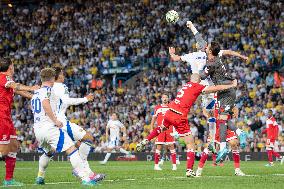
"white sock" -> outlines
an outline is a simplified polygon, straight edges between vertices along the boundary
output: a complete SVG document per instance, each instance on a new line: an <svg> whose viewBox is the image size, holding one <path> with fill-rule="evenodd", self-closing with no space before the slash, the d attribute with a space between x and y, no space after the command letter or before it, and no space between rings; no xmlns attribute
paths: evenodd
<svg viewBox="0 0 284 189"><path fill-rule="evenodd" d="M48 164L51 158L45 154L42 154L39 159L39 166L38 177L40 177L44 178L46 170L46 169L48 166Z"/></svg>
<svg viewBox="0 0 284 189"><path fill-rule="evenodd" d="M210 141L211 143L215 141L216 129L216 125L215 118L209 118L208 121L209 119L208 124L209 131Z"/></svg>
<svg viewBox="0 0 284 189"><path fill-rule="evenodd" d="M85 143L83 142L82 142L79 148L79 153L82 159L87 160L91 147Z"/></svg>
<svg viewBox="0 0 284 189"><path fill-rule="evenodd" d="M225 150L226 144L226 142L221 142L220 145L220 150L221 152L224 148Z"/></svg>
<svg viewBox="0 0 284 189"><path fill-rule="evenodd" d="M111 153L107 153L105 157L104 162L107 162L111 155Z"/></svg>
<svg viewBox="0 0 284 189"><path fill-rule="evenodd" d="M236 131L236 134L239 136L242 132L242 130L238 128Z"/></svg>
<svg viewBox="0 0 284 189"><path fill-rule="evenodd" d="M130 153L122 148L120 148L120 152L128 155Z"/></svg>
<svg viewBox="0 0 284 189"><path fill-rule="evenodd" d="M70 161L72 165L73 169L75 169L77 172L79 177L83 180L89 182L87 181L91 181L90 180L88 172L85 167L84 162L80 156L78 150L73 151L70 155L67 155L70 157Z"/></svg>

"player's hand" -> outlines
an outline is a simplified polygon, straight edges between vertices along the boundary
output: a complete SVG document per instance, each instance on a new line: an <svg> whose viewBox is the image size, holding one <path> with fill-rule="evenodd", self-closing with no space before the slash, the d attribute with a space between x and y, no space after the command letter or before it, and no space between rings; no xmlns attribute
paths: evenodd
<svg viewBox="0 0 284 189"><path fill-rule="evenodd" d="M40 89L40 86L38 85L34 85L36 86L31 86L31 91L34 91Z"/></svg>
<svg viewBox="0 0 284 189"><path fill-rule="evenodd" d="M175 48L173 47L169 47L169 54L171 55L175 54Z"/></svg>
<svg viewBox="0 0 284 189"><path fill-rule="evenodd" d="M62 128L63 127L63 123L58 120L56 120L55 124L58 128Z"/></svg>
<svg viewBox="0 0 284 189"><path fill-rule="evenodd" d="M193 24L191 21L187 21L186 25L190 30L192 28Z"/></svg>
<svg viewBox="0 0 284 189"><path fill-rule="evenodd" d="M235 80L233 80L232 86L235 87L237 87L237 83L238 85L237 80L236 78Z"/></svg>
<svg viewBox="0 0 284 189"><path fill-rule="evenodd" d="M86 96L86 97L88 101L93 101L94 99L94 94L91 93Z"/></svg>
<svg viewBox="0 0 284 189"><path fill-rule="evenodd" d="M123 136L122 139L123 142L127 141L126 140L126 136Z"/></svg>

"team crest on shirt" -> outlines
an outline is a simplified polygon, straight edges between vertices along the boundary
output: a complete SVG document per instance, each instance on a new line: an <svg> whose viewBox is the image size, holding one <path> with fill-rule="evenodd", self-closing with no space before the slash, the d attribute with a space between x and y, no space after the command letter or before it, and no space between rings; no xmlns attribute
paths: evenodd
<svg viewBox="0 0 284 189"><path fill-rule="evenodd" d="M65 86L64 85L65 90L65 94L69 94L69 91L67 87Z"/></svg>

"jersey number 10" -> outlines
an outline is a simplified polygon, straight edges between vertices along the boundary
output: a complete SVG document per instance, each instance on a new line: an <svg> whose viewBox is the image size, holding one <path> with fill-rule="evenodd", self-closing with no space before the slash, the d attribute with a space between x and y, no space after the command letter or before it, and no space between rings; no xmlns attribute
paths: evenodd
<svg viewBox="0 0 284 189"><path fill-rule="evenodd" d="M41 102L39 98L34 99L32 100L32 104L33 112L37 113L37 114L41 112Z"/></svg>

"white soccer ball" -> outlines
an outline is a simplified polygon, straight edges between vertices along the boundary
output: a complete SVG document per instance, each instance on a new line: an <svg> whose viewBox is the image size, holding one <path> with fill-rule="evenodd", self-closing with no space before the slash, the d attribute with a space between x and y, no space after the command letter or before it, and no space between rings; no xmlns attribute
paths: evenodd
<svg viewBox="0 0 284 189"><path fill-rule="evenodd" d="M179 17L178 11L177 13L175 10L171 10L167 12L166 15L166 19L168 23L176 23L178 21Z"/></svg>

